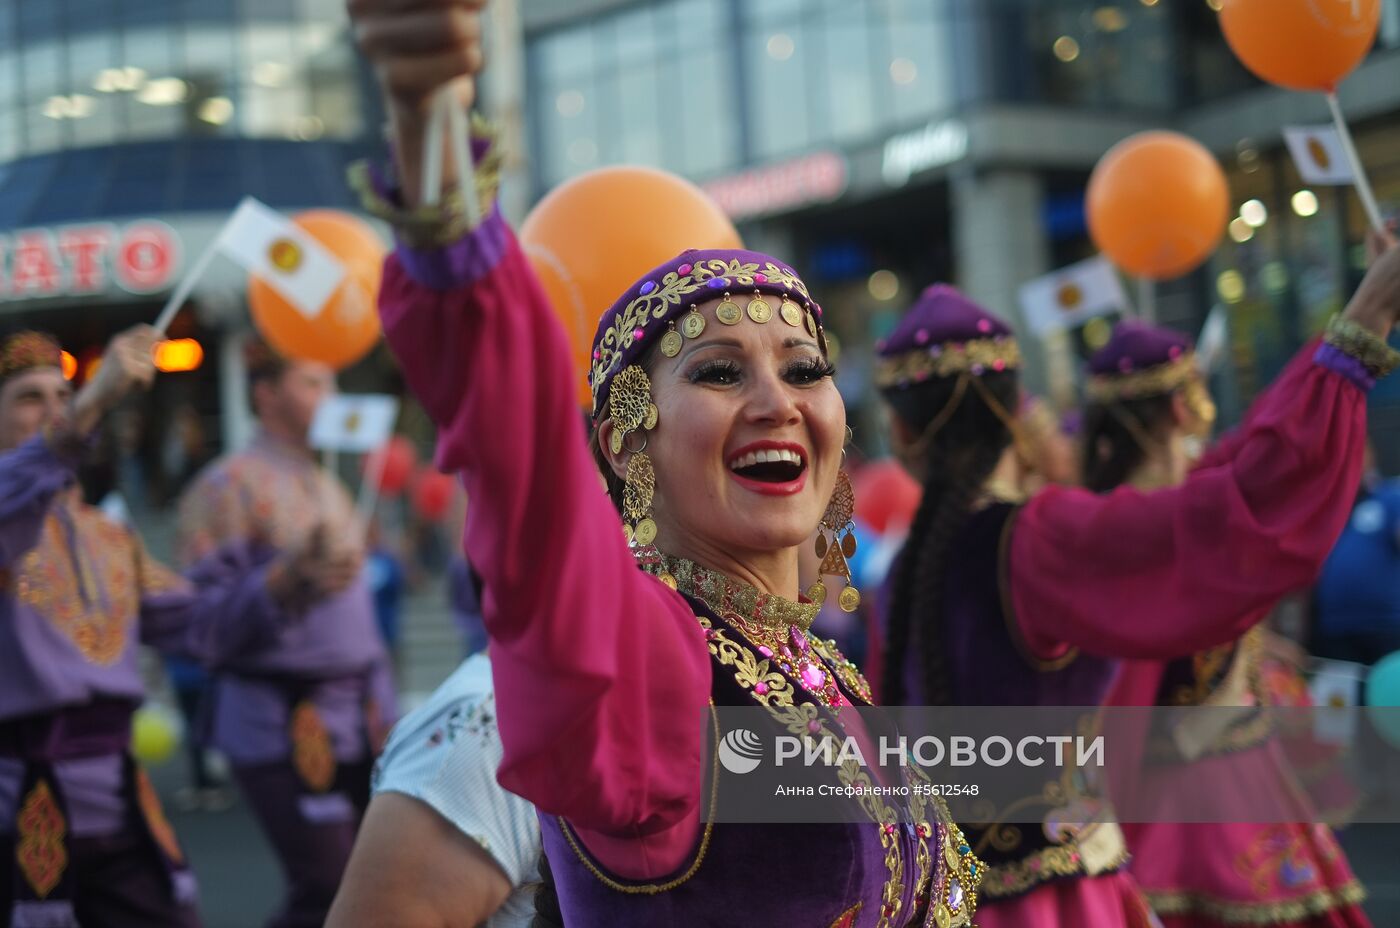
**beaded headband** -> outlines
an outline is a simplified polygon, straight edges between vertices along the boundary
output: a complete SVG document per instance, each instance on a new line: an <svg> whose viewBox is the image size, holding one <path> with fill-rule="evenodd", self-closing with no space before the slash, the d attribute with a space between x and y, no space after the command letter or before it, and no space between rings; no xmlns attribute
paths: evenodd
<svg viewBox="0 0 1400 928"><path fill-rule="evenodd" d="M1094 402L1103 403L1135 399L1171 393L1181 388L1199 377L1195 351L1183 351L1174 359L1145 369L1122 374L1096 374L1086 382L1086 396Z"/></svg>
<svg viewBox="0 0 1400 928"><path fill-rule="evenodd" d="M877 388L904 387L927 380L931 377L945 377L963 373L979 376L989 371L999 372L1018 368L1022 362L1019 344L1012 335L956 343L934 344L928 348L882 358L877 363L874 377Z"/></svg>
<svg viewBox="0 0 1400 928"><path fill-rule="evenodd" d="M1006 323L949 285L940 283L927 287L888 337L877 344L878 358L874 373L875 384L879 389L902 388L936 377L947 377L966 373L975 376L991 371L1003 371L1018 368L1022 362L1019 346Z"/></svg>

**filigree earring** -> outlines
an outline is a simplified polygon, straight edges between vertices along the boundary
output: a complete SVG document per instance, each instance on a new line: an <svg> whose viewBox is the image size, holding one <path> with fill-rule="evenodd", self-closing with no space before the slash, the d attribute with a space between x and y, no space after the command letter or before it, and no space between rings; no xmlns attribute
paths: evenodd
<svg viewBox="0 0 1400 928"><path fill-rule="evenodd" d="M609 413L613 428L610 439L610 448L615 455L627 450L630 454L624 482L623 504L624 532L629 542L645 547L655 540L657 528L651 513L655 490L655 473L646 449L648 432L655 429L658 423L658 411L650 396L650 380L644 369L637 365L630 365L616 376L610 390ZM642 434L640 444L636 447L627 440L638 431Z"/></svg>

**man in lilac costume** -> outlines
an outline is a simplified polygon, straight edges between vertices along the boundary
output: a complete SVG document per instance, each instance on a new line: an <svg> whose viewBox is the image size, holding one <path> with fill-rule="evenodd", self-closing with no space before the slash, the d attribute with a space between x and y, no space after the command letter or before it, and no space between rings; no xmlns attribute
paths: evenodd
<svg viewBox="0 0 1400 928"><path fill-rule="evenodd" d="M280 550L306 543L324 546L354 565L348 584L340 593L310 603L302 621L252 649L215 665L211 742L229 757L238 782L278 854L289 888L286 903L269 924L278 928L318 928L324 922L350 854L358 824L368 800L370 764L395 716L396 699L389 660L377 626L371 593L362 573L362 536L348 492L337 478L318 464L307 438L314 409L334 388L333 370L315 362L285 360L256 338L246 350L251 402L262 427L249 446L208 466L181 501L182 552L197 558L221 543L258 539Z"/></svg>
<svg viewBox="0 0 1400 928"><path fill-rule="evenodd" d="M290 613L279 608L302 577L293 562L277 563L250 548L221 550L181 578L147 556L138 537L82 502L74 471L98 422L134 384L151 382L154 331L144 327L117 336L104 358L100 371L75 399L61 371L59 345L43 333L21 332L0 343L0 642L0 848L6 862L0 876L0 924L18 928L181 928L198 925L193 878L147 778L128 755L132 712L145 698L137 655L140 643L203 660L235 651L286 622Z"/></svg>

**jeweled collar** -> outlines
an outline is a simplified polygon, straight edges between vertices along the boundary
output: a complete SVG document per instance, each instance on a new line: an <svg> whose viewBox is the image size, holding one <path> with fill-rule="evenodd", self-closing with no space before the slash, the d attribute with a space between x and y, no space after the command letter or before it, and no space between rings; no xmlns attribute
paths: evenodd
<svg viewBox="0 0 1400 928"><path fill-rule="evenodd" d="M684 594L698 598L718 614L733 613L752 625L785 633L794 626L805 632L810 628L820 607L812 602L798 602L773 594L765 593L752 586L730 578L721 573L703 567L689 560L662 553L648 558L639 558L644 569L666 581L668 577L674 581L674 588Z"/></svg>

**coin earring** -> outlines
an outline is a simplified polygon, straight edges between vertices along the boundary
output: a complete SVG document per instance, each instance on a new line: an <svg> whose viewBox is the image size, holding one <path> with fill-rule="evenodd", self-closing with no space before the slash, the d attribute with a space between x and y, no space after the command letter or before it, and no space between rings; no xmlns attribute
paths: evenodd
<svg viewBox="0 0 1400 928"><path fill-rule="evenodd" d="M849 561L857 553L857 542L854 532L854 494L849 478L844 471L838 471L836 487L821 520L815 543L815 553L821 560L818 580L807 590L807 597L816 603L822 604L828 595L822 576L839 576L845 580L845 585L838 597L838 604L844 612L855 612L861 601L859 590L853 584Z"/></svg>

